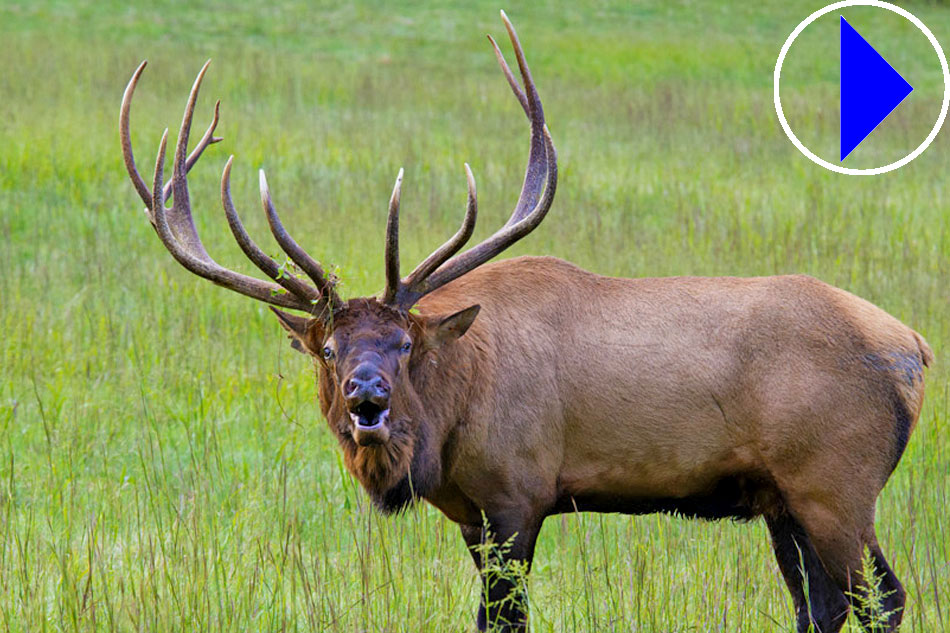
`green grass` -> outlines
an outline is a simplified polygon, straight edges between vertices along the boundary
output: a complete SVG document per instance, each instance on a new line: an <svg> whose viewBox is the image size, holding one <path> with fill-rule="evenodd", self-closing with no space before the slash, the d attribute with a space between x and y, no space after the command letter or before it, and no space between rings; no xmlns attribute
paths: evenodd
<svg viewBox="0 0 950 633"><path fill-rule="evenodd" d="M210 251L225 265L250 270L229 237L216 193L224 161L235 153L234 197L251 233L275 253L258 206L255 169L264 166L284 221L309 251L340 269L347 297L375 293L383 285L382 248L386 205L396 171L403 165L403 261L416 262L454 231L465 207L463 160L471 163L480 187L480 238L504 222L518 192L527 146L526 126L497 69L484 34L504 35L494 3L395 7L391 3L313 6L303 2L212 4L158 1L140 9L116 2L7 2L0 5L0 386L0 629L7 631L451 631L471 629L479 590L456 527L428 506L390 520L378 515L346 472L317 406L312 373L265 308L181 271L155 239L121 164L115 123L122 89L139 60L150 60L133 109L133 137L140 165L149 173L162 129L176 128L190 83L206 57L214 59L199 106L202 129L216 97L222 98L222 143L210 149L190 179L200 230ZM625 276L809 273L873 301L924 334L938 354L919 428L879 503L878 536L909 593L905 631L950 631L950 440L948 372L941 351L950 339L950 155L946 131L917 161L893 174L866 179L837 176L806 161L783 136L772 107L772 65L788 33L821 2L540 3L510 9L533 67L561 159L561 180L555 205L543 225L509 253L555 254L600 273ZM791 607L762 524L701 523L660 516L634 518L591 514L550 519L542 533L531 579L532 620L537 631L792 631ZM835 78L822 45L793 47L782 83L788 116L805 139L836 134ZM921 90L855 153L855 160L876 165L915 146L930 124L940 77L907 53ZM945 45L950 44L950 10L930 3L909 4ZM851 23L899 46L903 24L858 12Z"/></svg>

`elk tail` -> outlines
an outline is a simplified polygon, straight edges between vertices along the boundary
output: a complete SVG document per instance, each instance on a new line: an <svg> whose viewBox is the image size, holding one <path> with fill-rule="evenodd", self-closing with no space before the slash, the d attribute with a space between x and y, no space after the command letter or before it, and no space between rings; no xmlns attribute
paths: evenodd
<svg viewBox="0 0 950 633"><path fill-rule="evenodd" d="M933 352L924 338L914 330L913 334L917 343L922 362L925 367L931 367L935 359Z"/></svg>

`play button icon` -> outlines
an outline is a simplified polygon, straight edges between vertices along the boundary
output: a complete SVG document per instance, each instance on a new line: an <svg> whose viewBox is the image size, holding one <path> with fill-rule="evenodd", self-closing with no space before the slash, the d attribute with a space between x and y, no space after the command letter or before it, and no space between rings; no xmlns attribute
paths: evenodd
<svg viewBox="0 0 950 633"><path fill-rule="evenodd" d="M773 100L777 117L782 130L794 146L807 159L828 170L845 175L868 176L884 174L902 167L918 157L934 142L950 110L950 65L935 35L920 19L904 8L883 0L839 0L814 11L796 26L782 45L773 71ZM860 162L871 156L888 154L892 148L886 135L880 134L882 145L873 152L858 149L856 156L852 154L910 94L914 89L843 16L843 11L851 12L853 7L865 7L892 13L911 23L927 39L936 55L943 86L940 108L932 127L916 148L893 162L873 167L853 167L844 162ZM834 26L839 29L840 130L838 156L827 160L806 146L792 128L782 106L782 69L790 50L798 37L811 25L826 15L832 18L827 24L830 30L823 41L833 46ZM919 92L915 97L915 115L902 130L923 130L916 114L930 108L934 95L929 78L935 75L936 67L922 69L919 63L922 59L919 44L915 43L900 49L903 59L913 60L904 70L912 73ZM794 101L797 117L801 117L802 106L809 107L810 100L798 99ZM805 126L822 119L820 114L816 117L800 119ZM800 73L791 85L798 87L803 85ZM810 106L820 113L822 105L816 103ZM820 148L828 146L811 136ZM883 40L883 33L874 32L875 37ZM832 137L828 152L834 154ZM813 124L809 131L813 135L816 128Z"/></svg>
<svg viewBox="0 0 950 633"><path fill-rule="evenodd" d="M840 160L843 161L914 89L842 16L840 20Z"/></svg>

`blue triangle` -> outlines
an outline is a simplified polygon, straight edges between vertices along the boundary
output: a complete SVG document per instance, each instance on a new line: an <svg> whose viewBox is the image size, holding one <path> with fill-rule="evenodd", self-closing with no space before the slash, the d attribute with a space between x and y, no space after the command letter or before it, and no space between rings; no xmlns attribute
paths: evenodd
<svg viewBox="0 0 950 633"><path fill-rule="evenodd" d="M842 16L840 20L840 161L844 160L914 89Z"/></svg>

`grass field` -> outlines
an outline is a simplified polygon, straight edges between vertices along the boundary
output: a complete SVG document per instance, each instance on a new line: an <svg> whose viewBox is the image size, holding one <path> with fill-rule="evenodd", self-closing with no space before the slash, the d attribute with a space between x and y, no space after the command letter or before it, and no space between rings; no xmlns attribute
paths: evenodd
<svg viewBox="0 0 950 633"><path fill-rule="evenodd" d="M480 238L504 222L518 193L527 147L527 127L497 68L484 34L504 35L495 4L479 2L399 7L391 3L194 3L161 1L138 8L117 2L6 2L0 4L0 586L0 629L7 631L472 631L479 587L456 527L428 506L395 519L379 516L347 472L319 413L310 364L292 351L267 308L199 280L178 267L153 236L121 163L115 120L124 84L142 58L150 62L136 96L132 132L139 163L149 173L162 129L177 127L191 81L205 59L213 58L195 125L203 129L215 98L222 98L222 143L209 150L190 178L200 230L210 251L223 264L250 271L230 237L218 201L220 170L234 152L234 197L251 233L275 253L256 200L256 168L264 166L284 221L308 250L339 269L346 297L377 293L383 285L382 248L386 204L396 172L403 165L403 261L416 262L455 230L466 201L462 161L470 161L480 187ZM560 154L561 184L548 220L510 253L557 254L599 273L628 276L808 273L865 297L923 333L938 354L923 415L907 452L879 502L878 535L909 594L905 631L950 631L950 378L941 352L950 341L950 139L945 130L923 156L898 172L870 179L838 176L807 162L783 136L772 106L772 67L782 43L798 22L824 2L654 2L548 2L506 7L521 34ZM542 532L530 585L534 631L791 632L792 605L774 563L764 524L702 523L661 516L589 515L550 518ZM880 164L917 146L934 119L942 85L926 41L895 20L857 9L851 23L889 44L919 91L855 154L855 166ZM789 117L801 135L834 154L837 125L835 51L819 41L792 49L782 83ZM950 9L923 2L906 4L950 46Z"/></svg>

